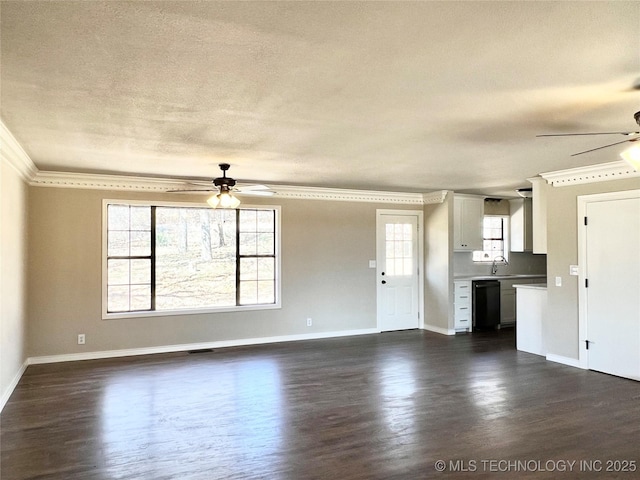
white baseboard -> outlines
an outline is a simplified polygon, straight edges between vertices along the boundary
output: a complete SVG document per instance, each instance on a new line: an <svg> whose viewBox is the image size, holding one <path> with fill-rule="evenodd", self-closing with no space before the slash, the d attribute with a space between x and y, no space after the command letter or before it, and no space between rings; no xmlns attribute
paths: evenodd
<svg viewBox="0 0 640 480"><path fill-rule="evenodd" d="M84 352L80 353L33 357L28 358L28 364L40 364L121 357L185 351L205 349L216 349L229 347L253 345L305 340L361 335L380 333L379 329L362 329L333 332L321 332L317 333L243 339L173 345L104 351Z"/></svg>
<svg viewBox="0 0 640 480"><path fill-rule="evenodd" d="M424 324L422 328L425 330L445 335L455 335L455 329L447 329L440 327L435 326L426 324Z"/></svg>
<svg viewBox="0 0 640 480"><path fill-rule="evenodd" d="M23 363L14 377L3 393L0 399L0 413L6 404L29 364L27 358Z"/></svg>
<svg viewBox="0 0 640 480"><path fill-rule="evenodd" d="M562 364L569 366L578 368L585 369L580 363L581 362L577 359L562 356L554 354L546 354L546 360L549 361Z"/></svg>

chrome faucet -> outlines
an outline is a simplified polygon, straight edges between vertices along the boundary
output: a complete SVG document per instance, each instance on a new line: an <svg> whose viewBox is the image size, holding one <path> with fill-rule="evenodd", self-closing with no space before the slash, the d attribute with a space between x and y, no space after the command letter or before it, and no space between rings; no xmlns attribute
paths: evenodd
<svg viewBox="0 0 640 480"><path fill-rule="evenodd" d="M497 274L498 266L497 262L501 260L504 265L509 265L508 261L507 260L504 256L500 255L495 257L494 258L492 264L491 271L491 275L495 275Z"/></svg>

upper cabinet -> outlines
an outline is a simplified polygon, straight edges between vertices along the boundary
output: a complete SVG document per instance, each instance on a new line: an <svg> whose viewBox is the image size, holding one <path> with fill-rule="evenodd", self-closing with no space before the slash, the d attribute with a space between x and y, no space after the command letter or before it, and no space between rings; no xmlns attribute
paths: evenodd
<svg viewBox="0 0 640 480"><path fill-rule="evenodd" d="M454 251L467 251L482 250L482 226L484 211L484 198L477 196L456 194L454 197Z"/></svg>
<svg viewBox="0 0 640 480"><path fill-rule="evenodd" d="M547 254L547 209L546 186L546 180L540 177L534 177L529 179L532 185L533 198L532 205L533 233L532 250L534 254Z"/></svg>
<svg viewBox="0 0 640 480"><path fill-rule="evenodd" d="M518 199L509 200L510 210L510 250L513 252L531 252L533 249L533 235L532 212L532 200L529 198L520 198Z"/></svg>

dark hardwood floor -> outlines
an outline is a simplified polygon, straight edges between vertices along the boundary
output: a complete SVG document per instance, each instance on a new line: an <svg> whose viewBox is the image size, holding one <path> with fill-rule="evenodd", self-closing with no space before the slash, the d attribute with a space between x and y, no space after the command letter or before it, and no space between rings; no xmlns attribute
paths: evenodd
<svg viewBox="0 0 640 480"><path fill-rule="evenodd" d="M224 349L206 353L184 353L30 366L1 414L1 479L113 480L118 479L259 479L282 480L323 479L522 478L640 478L640 383L564 366L514 350L514 329L450 337L415 330L364 336ZM445 472L438 472L437 460L444 460Z"/></svg>

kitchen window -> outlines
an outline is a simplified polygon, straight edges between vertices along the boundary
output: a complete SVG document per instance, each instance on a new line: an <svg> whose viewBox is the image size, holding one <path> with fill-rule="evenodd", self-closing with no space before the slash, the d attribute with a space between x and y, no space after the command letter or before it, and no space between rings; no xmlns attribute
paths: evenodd
<svg viewBox="0 0 640 480"><path fill-rule="evenodd" d="M487 215L483 217L483 249L480 251L473 251L472 258L474 262L492 262L497 257L502 256L508 260L508 254L509 250L508 241L508 226L509 216L495 216Z"/></svg>
<svg viewBox="0 0 640 480"><path fill-rule="evenodd" d="M229 209L214 209L200 206L165 204L150 205L138 202L105 201L103 239L103 318L162 315L273 308L279 308L279 207L264 207Z"/></svg>

